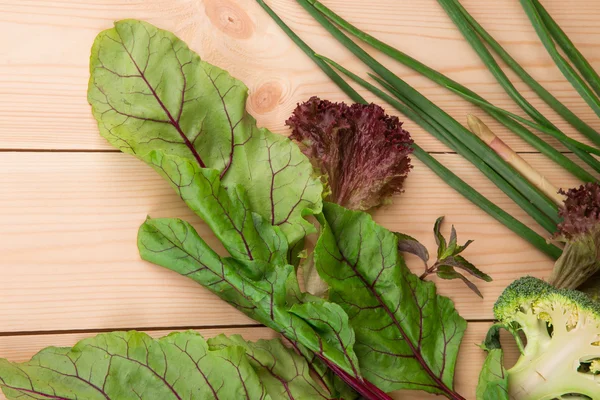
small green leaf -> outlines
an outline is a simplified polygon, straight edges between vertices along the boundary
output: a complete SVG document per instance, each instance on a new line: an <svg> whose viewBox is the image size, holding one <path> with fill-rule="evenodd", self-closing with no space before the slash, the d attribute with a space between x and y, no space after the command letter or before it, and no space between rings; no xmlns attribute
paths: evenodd
<svg viewBox="0 0 600 400"><path fill-rule="evenodd" d="M436 241L436 243L438 246L438 259L442 259L442 257L446 251L446 241L444 237L441 233L440 231L441 225L444 219L444 216L440 216L436 221L433 228L434 232L434 236Z"/></svg>
<svg viewBox="0 0 600 400"><path fill-rule="evenodd" d="M79 342L72 348L46 348L25 363L12 363L0 358L0 386L8 399L83 399L87 400L130 399L165 400L220 398L225 399L244 399L267 400L271 398L247 359L243 348L239 346L229 346L216 350L211 350L201 335L191 331L171 334L159 339L154 339L143 333L131 331L102 334Z"/></svg>
<svg viewBox="0 0 600 400"><path fill-rule="evenodd" d="M477 400L509 400L508 389L508 376L503 365L503 352L500 342L500 330L504 327L499 324L494 324L488 332L485 340L481 347L489 353L485 361L479 377L479 381L477 386L476 395Z"/></svg>
<svg viewBox="0 0 600 400"><path fill-rule="evenodd" d="M504 367L503 366L503 349L492 349L489 353L485 361L480 374L476 392L476 400L509 400L508 387L508 376Z"/></svg>
<svg viewBox="0 0 600 400"><path fill-rule="evenodd" d="M488 275L480 270L471 263L461 256L457 255L453 257L457 262L456 268L462 269L474 276L487 282L491 282L494 280Z"/></svg>
<svg viewBox="0 0 600 400"><path fill-rule="evenodd" d="M457 246L454 252L454 255L457 255L463 252L470 244L474 242L474 240L468 240L465 244L461 246Z"/></svg>
<svg viewBox="0 0 600 400"><path fill-rule="evenodd" d="M454 249L457 245L457 233L455 228L454 225L452 225L451 230L450 240L449 241L448 248Z"/></svg>
<svg viewBox="0 0 600 400"><path fill-rule="evenodd" d="M400 252L404 252L412 254L418 256L426 265L429 259L429 254L427 248L419 242L419 241L408 235L401 233L394 232L394 233L398 239L398 249Z"/></svg>

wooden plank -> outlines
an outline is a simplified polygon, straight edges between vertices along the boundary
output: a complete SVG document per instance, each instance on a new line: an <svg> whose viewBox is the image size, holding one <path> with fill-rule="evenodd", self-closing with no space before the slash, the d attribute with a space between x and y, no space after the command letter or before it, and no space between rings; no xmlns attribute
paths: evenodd
<svg viewBox="0 0 600 400"><path fill-rule="evenodd" d="M483 340L490 323L471 323L468 327L460 349L456 374L456 390L468 399L474 399L477 379L486 354L475 345ZM0 356L16 362L29 360L37 351L47 346L71 346L77 341L87 337L94 336L94 332L83 334L63 334L41 335L9 336L0 337ZM240 334L249 340L274 337L273 332L265 328L232 328L228 329L202 329L198 330L206 337L212 337L222 333L229 334ZM439 397L428 395L423 392L415 392L404 391L394 393L393 398L406 400L439 399ZM504 335L504 342L506 349L506 366L512 365L518 357L518 351L514 345L513 340ZM152 331L148 332L151 336L158 337L165 335L169 331ZM6 399L0 393L0 400Z"/></svg>
<svg viewBox="0 0 600 400"><path fill-rule="evenodd" d="M261 125L281 133L287 132L284 122L297 103L315 95L336 100L346 99L338 89L292 44L253 0L206 0L198 2L183 0L151 0L138 2L79 0L65 0L60 3L42 0L13 0L2 2L0 28L0 149L110 149L109 145L99 137L86 100L89 49L98 32L111 26L114 20L125 18L141 18L177 33L208 61L227 69L250 87L249 109ZM371 1L367 8L362 0L326 0L326 4L352 22L465 84L500 106L517 112L517 106L512 103L464 40L435 0L407 1L385 0ZM511 0L488 1L464 0L464 4L515 56L529 71L578 114L600 130L600 122L563 77L544 50L518 2ZM543 2L595 67L600 67L600 59L597 55L600 44L600 2L588 0L547 0ZM270 0L270 4L316 51L325 53L354 71L365 72L366 68L344 50L292 0ZM450 93L382 56L386 64L460 121L470 112L482 113ZM422 146L431 151L446 150L441 144L412 123L407 123L407 127ZM530 147L511 133L491 122L491 127L517 150L530 151ZM538 106L542 103L517 79L517 87ZM555 120L572 137L579 138L562 120ZM540 107L542 112L547 113L548 107Z"/></svg>
<svg viewBox="0 0 600 400"><path fill-rule="evenodd" d="M5 332L63 330L226 325L251 323L248 319L189 279L167 270L141 261L136 248L137 229L149 213L154 217L181 217L194 223L204 238L216 247L216 240L158 175L133 157L118 153L0 153L0 255L0 281L3 285L0 300L0 330ZM478 283L486 299L481 300L457 282L439 282L440 292L451 297L462 315L468 319L491 319L493 303L503 288L514 279L525 274L547 277L552 265L550 260L455 192L421 164L415 161L415 167L407 181L406 190L393 204L375 212L375 219L389 228L415 236L433 250L432 225L438 216L447 215L447 222L443 228L447 235L451 223L457 227L460 241L477 240L466 252L466 257L496 279L492 284ZM457 155L436 155L438 159L507 211L531 226L535 226L533 221L473 167ZM557 185L567 187L578 184L573 178L556 168L540 154L526 155L526 159ZM424 266L413 259L410 265L419 273Z"/></svg>

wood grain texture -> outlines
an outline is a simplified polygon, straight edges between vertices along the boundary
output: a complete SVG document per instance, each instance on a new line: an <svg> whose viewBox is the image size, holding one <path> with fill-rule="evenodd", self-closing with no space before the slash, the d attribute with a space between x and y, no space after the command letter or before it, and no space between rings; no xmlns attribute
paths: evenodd
<svg viewBox="0 0 600 400"><path fill-rule="evenodd" d="M7 0L0 4L0 138L0 149L109 149L108 144L98 136L85 96L87 86L89 49L98 31L111 27L113 20L128 18L144 19L179 35L206 60L228 70L248 85L251 92L248 108L261 125L280 133L287 133L283 123L297 103L315 94L334 100L346 99L338 89L296 48L253 0L164 0L124 1L66 0L59 2L44 0ZM351 22L465 84L497 105L513 111L517 109L465 41L435 0L371 0L367 8L363 0L326 0L326 4ZM578 114L600 130L600 122L559 72L541 44L517 1L511 0L488 1L464 0L464 5L530 72ZM600 67L598 52L600 45L600 2L587 0L544 0L545 5L595 67ZM317 51L328 55L356 72L366 72L365 67L342 48L292 0L270 0L270 4L294 30ZM461 122L469 112L483 113L450 93L392 61L382 57L386 64ZM411 122L407 126L421 146L430 151L443 151L445 147ZM487 117L484 119L505 141L519 151L530 151L531 147ZM538 106L542 103L517 79L517 87ZM564 121L554 118L558 125L575 138L580 138ZM552 115L543 105L539 110Z"/></svg>
<svg viewBox="0 0 600 400"><path fill-rule="evenodd" d="M249 320L191 280L160 267L141 261L136 248L137 229L148 214L154 217L179 217L193 222L208 243L217 247L217 242L210 232L153 170L129 155L118 153L28 153L0 153L0 220L0 281L3 285L0 300L0 328L3 332L76 329L100 329L247 324ZM527 273L542 277L547 276L552 266L551 260L463 198L420 163L415 162L415 167L407 181L406 192L395 199L394 205L377 210L374 218L388 228L415 236L433 250L432 225L438 216L447 215L444 230L447 234L452 223L457 227L460 242L475 238L475 242L466 252L467 258L496 279L491 283L478 283L485 298L481 300L457 282L440 281L438 290L454 300L460 313L467 319L490 319L492 305L503 288L517 277ZM493 201L529 225L536 226L531 219L472 166L457 155L436 155L438 159ZM556 185L567 187L577 184L569 175L554 168L539 154L524 156ZM410 265L418 272L424 267L413 259Z"/></svg>
<svg viewBox="0 0 600 400"><path fill-rule="evenodd" d="M459 353L456 371L456 390L468 399L474 399L476 380L484 360L486 354L475 345L483 340L490 323L471 323L468 327L462 344ZM83 334L66 334L32 335L0 337L0 357L7 358L16 362L21 362L30 359L33 355L46 346L72 346L75 342L94 335L96 333L85 333ZM235 334L240 334L248 340L256 340L262 338L271 338L275 337L272 331L266 328L236 328L232 329L203 329L197 330L207 338L223 333L228 335ZM440 397L433 396L420 392L401 391L393 394L393 398L406 400L439 399ZM503 336L506 349L505 361L507 366L512 365L518 357L518 351L509 336ZM170 331L150 331L149 334L154 337L160 337L166 335ZM0 392L0 400L5 399Z"/></svg>
<svg viewBox="0 0 600 400"><path fill-rule="evenodd" d="M335 101L348 99L295 47L253 0L0 0L0 243L0 356L23 361L47 345L69 345L100 330L149 328L155 337L167 333L163 330L197 326L206 337L222 333L242 333L246 338L274 337L271 330L251 326L255 323L187 278L140 260L135 244L137 229L146 216L183 218L193 223L210 245L224 251L210 231L151 169L129 156L115 152L99 135L86 100L89 51L95 36L121 18L141 18L176 33L206 60L226 69L246 83L250 90L248 108L261 125L281 134L289 133L283 124L297 103L315 94ZM461 241L477 240L466 252L467 258L494 278L494 283L478 283L485 298L481 300L456 282L438 282L439 292L452 298L463 317L478 321L470 324L461 348L456 387L471 399L484 355L474 344L481 341L489 324L493 302L508 283L524 274L547 277L553 262L453 191L424 166L416 161L404 194L374 213L376 220L391 229L412 234L433 250L432 224L439 215L446 215L445 233L455 224ZM519 112L434 0L334 0L322 1L354 24L468 86L497 105L514 112ZM509 50L528 71L589 124L600 130L600 121L563 77L546 52L516 0L462 0L466 8ZM600 69L600 1L588 0L543 0L544 4L596 69ZM402 77L464 124L466 114L474 112L516 151L531 152L532 148L463 100L372 50L367 49ZM326 33L292 0L267 1L308 44L354 71L365 74L366 69ZM437 158L502 208L534 228L535 223L466 161L453 154L436 154ZM525 158L557 186L570 187L579 183L540 154L525 154ZM408 120L405 126L424 149L442 153L448 149ZM573 138L582 138L538 100L524 84L515 80L518 89ZM400 393L395 397L412 400L434 398L418 393ZM411 268L419 272L423 265L409 258ZM508 351L508 364L517 357L513 346ZM63 333L82 330L89 333Z"/></svg>

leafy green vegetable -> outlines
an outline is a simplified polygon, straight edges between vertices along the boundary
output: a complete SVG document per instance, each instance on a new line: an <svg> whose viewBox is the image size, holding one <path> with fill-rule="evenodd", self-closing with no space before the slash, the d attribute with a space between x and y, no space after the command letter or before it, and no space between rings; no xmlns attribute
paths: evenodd
<svg viewBox="0 0 600 400"><path fill-rule="evenodd" d="M228 337L220 335L207 341L211 349L225 349L235 346L244 348L249 361L272 399L311 400L318 398L331 399L330 395L311 377L309 364L304 358L283 345L280 339L270 340L260 340L256 342L245 341L239 334Z"/></svg>
<svg viewBox="0 0 600 400"><path fill-rule="evenodd" d="M319 212L321 208L321 182L313 173L310 163L290 140L257 127L255 119L246 112L247 86L224 71L203 61L173 34L141 21L123 20L115 23L115 27L98 34L92 49L88 98L102 135L114 146L147 161L146 156L153 151L180 157L194 164L198 169L209 168L219 172L210 175L219 177L224 187L240 185L246 190L251 209L262 216L273 225L280 226L290 243L295 243L315 227L302 217Z"/></svg>
<svg viewBox="0 0 600 400"><path fill-rule="evenodd" d="M509 400L508 388L508 377L503 366L503 353L502 349L493 349L490 350L482 368L476 392L476 398L479 400Z"/></svg>
<svg viewBox="0 0 600 400"><path fill-rule="evenodd" d="M467 323L458 315L450 299L436 295L434 283L422 281L409 271L399 253L397 236L376 224L368 214L345 209L335 204L325 203L321 220L324 229L315 249L316 265L322 278L330 285L330 300L341 305L350 317L350 323L356 333L355 350L365 377L386 391L401 389L419 389L457 399L463 398L453 390L453 378L457 352Z"/></svg>
<svg viewBox="0 0 600 400"><path fill-rule="evenodd" d="M508 376L503 365L503 351L501 347L499 333L502 326L495 324L490 329L482 348L488 352L487 356L481 371L476 391L476 396L478 400L509 400L508 389Z"/></svg>
<svg viewBox="0 0 600 400"><path fill-rule="evenodd" d="M101 334L93 338L82 340L72 348L47 348L33 357L31 361L19 364L0 359L0 385L8 399L84 399L89 400L154 399L158 400L201 399L246 399L267 400L272 398L267 391L269 385L263 385L245 355L244 348L237 345L212 350L201 336L194 332L174 333L157 340L153 339L146 334L132 331ZM292 356L288 353L280 352L280 356L285 360Z"/></svg>
<svg viewBox="0 0 600 400"><path fill-rule="evenodd" d="M353 352L353 334L344 322L345 314L340 307L319 298L303 296L298 286L295 267L288 265L279 265L269 264L262 261L249 261L243 262L230 258L219 257L200 237L190 224L180 220L170 219L149 219L141 226L138 238L139 247L142 258L175 271L192 279L209 289L252 318L281 333L289 339L302 345L339 366L345 371L357 375L359 370ZM329 322L328 327L320 326L316 329L310 324L318 318ZM330 339L326 341L320 340L324 335Z"/></svg>

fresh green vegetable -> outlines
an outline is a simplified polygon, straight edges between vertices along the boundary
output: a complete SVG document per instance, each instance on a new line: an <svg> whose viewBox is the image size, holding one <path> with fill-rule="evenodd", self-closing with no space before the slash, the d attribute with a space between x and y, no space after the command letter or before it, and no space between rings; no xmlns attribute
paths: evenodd
<svg viewBox="0 0 600 400"><path fill-rule="evenodd" d="M540 124L557 132L558 128L521 95L503 71L483 42L479 37L463 13L458 0L438 0L458 28L466 39L510 97L530 116ZM600 162L575 146L568 142L562 142L566 147L599 172L600 172Z"/></svg>
<svg viewBox="0 0 600 400"><path fill-rule="evenodd" d="M495 53L543 100L555 111L560 115L581 133L590 139L595 145L600 145L600 134L578 117L532 77L480 24L476 21L460 3L459 1L455 1L456 6L478 34Z"/></svg>
<svg viewBox="0 0 600 400"><path fill-rule="evenodd" d="M589 183L579 187L560 192L567 197L560 212L563 221L559 226L559 231L555 238L565 243L565 248L563 254L557 261L549 281L558 288L577 289L600 271L600 183Z"/></svg>
<svg viewBox="0 0 600 400"><path fill-rule="evenodd" d="M546 26L536 7L536 3L532 0L521 0L522 5L533 26L545 47L557 66L572 85L599 117L600 115L600 100L593 91L558 50L552 36L551 28L558 38L560 35L554 27L554 25ZM588 68L584 66L584 73ZM591 74L586 74L587 78ZM571 51L569 54L573 54Z"/></svg>
<svg viewBox="0 0 600 400"><path fill-rule="evenodd" d="M503 327L499 324L495 324L490 329L484 342L481 346L483 350L487 351L488 355L481 370L476 391L476 396L477 400L509 400L508 387L508 375L504 366L503 353L500 341L500 329Z"/></svg>
<svg viewBox="0 0 600 400"><path fill-rule="evenodd" d="M421 280L409 271L398 251L398 239L396 235L376 224L368 214L349 210L331 203L325 203L320 221L324 228L315 249L315 264L321 276L330 286L329 299L338 304L348 313L350 324L356 332L355 350L365 377L385 391L401 389L417 389L446 396L451 399L464 399L453 388L453 377L458 350L467 322L458 315L451 300L436 294L435 284Z"/></svg>
<svg viewBox="0 0 600 400"><path fill-rule="evenodd" d="M532 277L523 277L507 287L494 306L494 313L499 322L515 334L517 330L527 337L527 343L521 356L515 365L506 371L508 379L490 379L490 373L485 372L479 386L491 389L489 382L501 387L495 389L499 394L507 384L510 399L529 400L550 400L558 398L584 398L595 399L600 391L600 382L597 378L597 367L600 360L600 308L585 295L574 290L556 289L543 281ZM489 369L501 372L502 368L496 352L490 352L486 364Z"/></svg>
<svg viewBox="0 0 600 400"><path fill-rule="evenodd" d="M415 118L411 118L446 145L468 159L486 176L491 180L518 205L546 230L551 233L556 232L556 222L546 215L540 212L526 197L500 176L483 160L479 158L478 154L448 132L445 127L437 122L400 92L395 89L382 79L373 75L370 75L379 83L389 91L394 94L396 98L402 100L409 108L408 114L416 114ZM512 166L510 166L516 174L518 171ZM488 147L487 143L483 143Z"/></svg>
<svg viewBox="0 0 600 400"><path fill-rule="evenodd" d="M518 115L502 109L493 105L490 103L474 98L467 93L461 92L452 88L448 88L471 102L480 106L485 109L495 110L495 111L503 114L521 123L529 126L539 131L547 134L557 139L561 142L566 145L568 144L576 147L581 150L591 154L600 155L600 149L590 146L570 138L561 131L550 128L531 121Z"/></svg>
<svg viewBox="0 0 600 400"><path fill-rule="evenodd" d="M438 72L406 54L379 40L365 32L360 30L316 0L310 0L316 9L333 22L349 33L394 59L398 61L442 86L447 87L470 96L468 100L474 99L488 103L485 99L461 84ZM536 149L583 181L595 181L594 177L570 159L521 125L505 115L490 108L484 108L489 114ZM591 132L598 136L600 144L600 136L593 129L588 127ZM582 155L588 163L594 161L588 157Z"/></svg>
<svg viewBox="0 0 600 400"><path fill-rule="evenodd" d="M13 363L0 359L0 385L8 398L51 399L154 399L158 400L175 399L249 399L263 400L288 398L308 400L318 398L328 398L325 392L309 374L309 366L306 360L282 345L280 340L248 342L236 335L229 338L222 336L207 340L193 331L174 333L159 339L154 339L143 333L131 331L108 333L80 341L72 348L47 347L26 363Z"/></svg>
<svg viewBox="0 0 600 400"><path fill-rule="evenodd" d="M440 230L444 217L441 217L436 220L434 227L434 235L438 246L437 259L433 265L429 267L427 265L427 259L422 259L425 263L425 270L420 279L422 279L431 274L436 274L439 278L447 280L460 279L473 291L479 296L483 298L481 293L475 284L474 284L461 272L465 272L474 277L482 280L486 282L491 282L492 278L480 270L464 258L461 254L473 241L469 240L463 245L457 244L457 232L452 225L450 238L447 242Z"/></svg>
<svg viewBox="0 0 600 400"><path fill-rule="evenodd" d="M570 60L597 95L600 95L600 77L591 65L585 58L582 53L578 50L574 44L538 0L532 0L540 17L549 32L551 33L552 37L561 48Z"/></svg>
<svg viewBox="0 0 600 400"><path fill-rule="evenodd" d="M142 258L180 273L198 282L247 315L282 334L323 380L329 396L351 399L359 395L367 399L390 399L384 392L396 386L433 391L455 399L463 399L452 388L455 359L465 323L455 311L450 300L436 295L433 283L422 283L403 266L395 235L377 226L371 227L382 235L392 235L385 243L363 243L357 235L338 237L356 249L364 245L364 254L375 251L398 264L404 279L420 282L400 297L386 286L397 283L395 274L382 273L379 282L387 287L373 285L370 293L362 292L359 302L382 301L389 308L394 300L394 319L405 309L428 335L406 337L405 344L398 340L395 349L386 353L386 361L367 351L362 343L382 344L387 338L376 332L355 332L357 312L347 313L349 304L318 298L300 290L296 269L289 260L290 247L301 242L305 234L313 229L303 217L321 210L322 187L308 160L292 142L255 127L254 121L244 110L246 87L223 71L203 62L173 35L143 22L129 20L117 22L115 28L100 34L93 49L90 89L90 101L102 132L114 144L135 155L155 168L197 214L203 218L231 255L220 256L204 242L190 224L176 219L148 219L139 229L138 244ZM391 384L369 372L382 367L381 363L403 358L406 349L413 349L414 357L424 357L406 367L394 367L396 383ZM329 278L344 281L341 268L330 272ZM413 336L412 326L402 321L402 331ZM132 103L132 97L144 92L145 102ZM202 133L197 140L186 135L189 130ZM279 218L278 207L283 203L288 213ZM215 156L224 149L233 151L223 158ZM343 286L342 282L335 285L335 293L341 293ZM173 78L159 85L162 75ZM427 313L418 313L419 307L427 308ZM367 214L356 212L356 217L365 218ZM315 259L325 257L315 250ZM182 115L166 122L170 115ZM187 102L190 91L195 95Z"/></svg>

